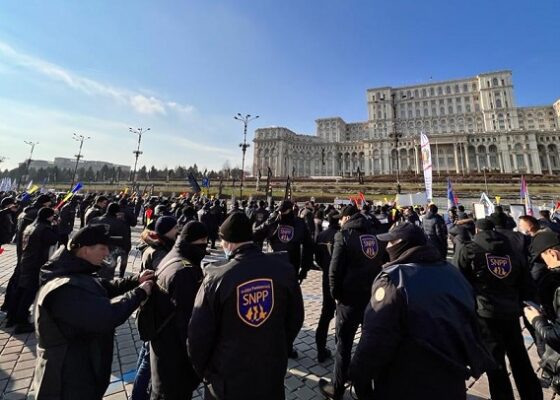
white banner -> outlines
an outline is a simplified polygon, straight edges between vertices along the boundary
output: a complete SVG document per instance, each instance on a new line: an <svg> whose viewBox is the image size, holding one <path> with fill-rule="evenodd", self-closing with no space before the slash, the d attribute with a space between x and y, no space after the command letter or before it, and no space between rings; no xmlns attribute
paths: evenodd
<svg viewBox="0 0 560 400"><path fill-rule="evenodd" d="M423 133L421 133L421 153L425 184L426 194L428 201L432 201L432 159L430 146L428 137Z"/></svg>

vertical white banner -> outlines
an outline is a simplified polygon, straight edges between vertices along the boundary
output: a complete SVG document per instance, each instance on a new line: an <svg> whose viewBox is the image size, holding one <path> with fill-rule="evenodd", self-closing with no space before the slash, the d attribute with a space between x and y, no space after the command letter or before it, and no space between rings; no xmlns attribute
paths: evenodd
<svg viewBox="0 0 560 400"><path fill-rule="evenodd" d="M432 159L430 146L428 137L423 133L421 133L421 153L425 184L426 194L428 201L432 201Z"/></svg>

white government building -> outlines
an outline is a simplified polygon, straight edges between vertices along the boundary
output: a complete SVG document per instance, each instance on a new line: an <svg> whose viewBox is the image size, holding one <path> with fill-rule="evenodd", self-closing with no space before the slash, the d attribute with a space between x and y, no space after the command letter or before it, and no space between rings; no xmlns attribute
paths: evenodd
<svg viewBox="0 0 560 400"><path fill-rule="evenodd" d="M382 87L367 90L368 121L347 123L340 117L316 119L316 136L298 134L284 127L263 128L255 130L253 172L257 176L259 169L264 176L269 166L275 176L350 176L355 174L358 167L366 175L393 174L397 172L420 172L420 132L426 133L430 140L434 173L456 174L483 171L509 173L542 174L560 174L560 99L551 105L516 108L511 70L479 74L475 77L396 88Z"/></svg>

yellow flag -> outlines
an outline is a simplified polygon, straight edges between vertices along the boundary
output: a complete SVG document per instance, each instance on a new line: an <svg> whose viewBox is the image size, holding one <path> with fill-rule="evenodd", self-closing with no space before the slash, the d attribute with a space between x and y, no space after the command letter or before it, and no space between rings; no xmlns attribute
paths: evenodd
<svg viewBox="0 0 560 400"><path fill-rule="evenodd" d="M501 197L499 196L495 196L496 201L496 205L497 203L499 206L500 202Z"/></svg>
<svg viewBox="0 0 560 400"><path fill-rule="evenodd" d="M30 188L31 189L27 191L28 194L32 194L38 190L40 186L34 185Z"/></svg>
<svg viewBox="0 0 560 400"><path fill-rule="evenodd" d="M72 197L74 193L70 192L69 191L65 197L64 197L62 201L63 203L67 201Z"/></svg>

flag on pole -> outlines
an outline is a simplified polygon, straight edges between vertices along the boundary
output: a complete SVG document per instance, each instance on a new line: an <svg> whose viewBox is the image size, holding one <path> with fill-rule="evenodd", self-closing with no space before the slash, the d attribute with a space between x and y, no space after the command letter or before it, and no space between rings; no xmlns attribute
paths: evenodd
<svg viewBox="0 0 560 400"><path fill-rule="evenodd" d="M520 197L523 202L524 202L526 210L526 215L533 216L533 211L532 204L526 181L524 175L522 175L521 180Z"/></svg>
<svg viewBox="0 0 560 400"><path fill-rule="evenodd" d="M80 182L78 182L71 191L67 193L63 199L59 202L55 208L55 209L59 209L61 207L83 187L82 183Z"/></svg>
<svg viewBox="0 0 560 400"><path fill-rule="evenodd" d="M366 200L364 193L360 192L359 193L359 197L361 201L361 205L363 208L363 205L367 203Z"/></svg>
<svg viewBox="0 0 560 400"><path fill-rule="evenodd" d="M292 199L292 195L291 184L290 176L287 177L286 185L285 189L284 200L290 200Z"/></svg>
<svg viewBox="0 0 560 400"><path fill-rule="evenodd" d="M198 193L202 190L201 189L196 179L192 173L189 173L188 176L188 180L190 184L193 191L193 192Z"/></svg>
<svg viewBox="0 0 560 400"><path fill-rule="evenodd" d="M481 197L479 203L483 204L485 207L486 211L486 215L490 215L490 214L494 213L494 205L485 192L484 191L481 195Z"/></svg>
<svg viewBox="0 0 560 400"><path fill-rule="evenodd" d="M453 190L451 181L449 177L447 179L447 191L448 209L457 206L458 202Z"/></svg>
<svg viewBox="0 0 560 400"><path fill-rule="evenodd" d="M423 133L421 133L421 152L423 168L425 185L427 201L428 199L429 203L432 199L432 159L430 145L428 137Z"/></svg>

